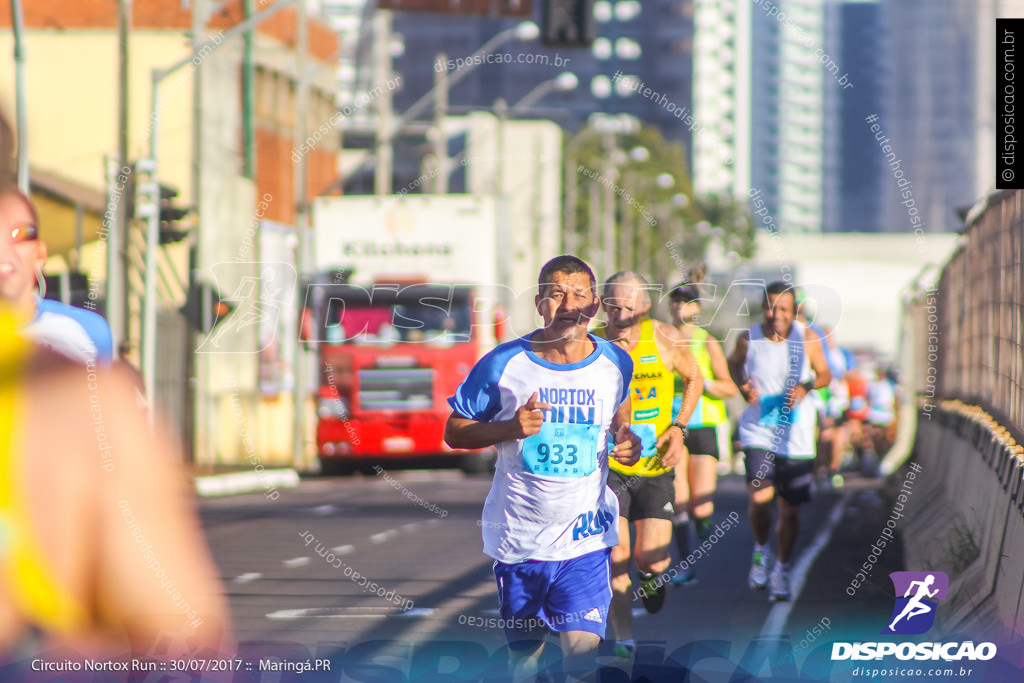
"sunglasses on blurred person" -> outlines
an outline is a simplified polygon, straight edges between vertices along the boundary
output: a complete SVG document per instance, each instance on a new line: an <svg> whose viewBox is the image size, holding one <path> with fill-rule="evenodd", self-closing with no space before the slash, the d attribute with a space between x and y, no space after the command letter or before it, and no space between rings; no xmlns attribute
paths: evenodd
<svg viewBox="0 0 1024 683"><path fill-rule="evenodd" d="M22 243L36 240L38 237L38 227L30 223L17 223L10 226L10 231L11 243Z"/></svg>

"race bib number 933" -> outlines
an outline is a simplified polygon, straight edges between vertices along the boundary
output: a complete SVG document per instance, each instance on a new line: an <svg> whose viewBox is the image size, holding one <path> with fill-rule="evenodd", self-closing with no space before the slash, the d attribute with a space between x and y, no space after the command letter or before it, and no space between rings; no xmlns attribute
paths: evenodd
<svg viewBox="0 0 1024 683"><path fill-rule="evenodd" d="M554 423L544 422L539 433L524 439L522 454L524 471L534 474L563 477L584 477L594 472L597 468L597 444L600 430L598 426L588 424Z"/></svg>

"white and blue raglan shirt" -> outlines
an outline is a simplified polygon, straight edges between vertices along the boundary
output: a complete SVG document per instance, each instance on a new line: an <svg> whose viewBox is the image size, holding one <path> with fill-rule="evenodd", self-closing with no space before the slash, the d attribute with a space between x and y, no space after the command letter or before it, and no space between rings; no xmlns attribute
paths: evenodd
<svg viewBox="0 0 1024 683"><path fill-rule="evenodd" d="M82 364L94 363L101 367L110 367L113 359L112 333L106 320L97 313L67 305L61 302L48 299L38 299L35 317L21 329L21 335L38 345L52 350L70 359Z"/></svg>
<svg viewBox="0 0 1024 683"><path fill-rule="evenodd" d="M633 362L627 353L605 340L588 335L596 348L587 358L572 364L551 363L531 352L529 335L496 347L476 364L448 402L457 415L484 423L507 420L537 392L541 401L549 404L540 433L525 439L497 443L496 473L482 513L484 552L502 563L569 560L617 544L618 500L607 485L609 447L615 443L608 436L614 415L621 404L628 399Z"/></svg>

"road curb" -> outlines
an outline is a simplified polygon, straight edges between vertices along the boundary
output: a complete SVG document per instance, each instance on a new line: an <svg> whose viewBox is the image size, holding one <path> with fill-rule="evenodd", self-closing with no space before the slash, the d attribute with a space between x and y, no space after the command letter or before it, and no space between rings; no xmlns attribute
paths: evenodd
<svg viewBox="0 0 1024 683"><path fill-rule="evenodd" d="M202 497L210 497L234 495L259 491L268 491L275 488L285 488L294 487L299 484L299 476L296 470L292 468L270 469L259 472L254 471L236 472L226 474L196 477L195 485L198 495Z"/></svg>

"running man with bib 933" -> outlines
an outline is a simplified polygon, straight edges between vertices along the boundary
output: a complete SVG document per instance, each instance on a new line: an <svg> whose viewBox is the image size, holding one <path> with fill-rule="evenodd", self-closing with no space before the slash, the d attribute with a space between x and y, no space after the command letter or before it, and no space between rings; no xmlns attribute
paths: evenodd
<svg viewBox="0 0 1024 683"><path fill-rule="evenodd" d="M640 440L631 432L629 383L634 366L627 353L587 332L587 326L600 307L594 275L584 262L573 256L559 256L542 267L536 304L545 326L515 341L499 345L476 364L449 402L453 410L446 426L445 441L454 448L481 448L496 445L498 453L493 484L484 505L482 525L485 553L494 558L501 617L505 622L514 681L531 679L537 672L547 630L559 632L567 672L594 668L589 656L605 633L611 595L609 551L618 542L618 501L607 485L609 460L630 464L639 456ZM521 629L513 625L543 623L546 627Z"/></svg>
<svg viewBox="0 0 1024 683"><path fill-rule="evenodd" d="M815 456L816 407L811 400L805 400L813 389L828 386L831 375L818 334L794 320L795 300L792 286L781 281L768 285L762 305L764 321L741 334L729 362L730 374L748 404L740 419L739 433L746 460L746 475L750 499L748 512L755 540L749 585L761 590L771 581L770 600L788 600L790 596L789 576L791 555L799 528L799 505L809 501ZM769 578L769 535L771 523L771 504L777 490L779 518L777 525L778 560Z"/></svg>
<svg viewBox="0 0 1024 683"><path fill-rule="evenodd" d="M629 354L634 363L631 383L633 431L640 435L643 449L639 462L631 466L613 462L608 483L619 499L619 544L612 552L613 594L611 618L617 641L615 652L621 658L629 658L634 651L629 568L631 556L636 558L640 585L637 591L646 610L651 613L658 612L664 603L666 588L663 574L669 568L675 494L673 467L685 457L686 425L699 399L702 382L701 372L676 328L648 317L652 304L647 281L636 273L620 272L607 279L602 293L607 325L595 331ZM676 373L687 379L687 389L678 415L672 411ZM630 547L630 522L636 525L635 550Z"/></svg>

